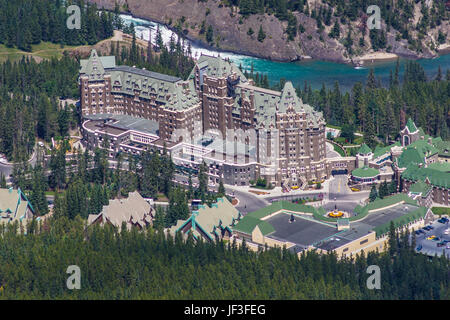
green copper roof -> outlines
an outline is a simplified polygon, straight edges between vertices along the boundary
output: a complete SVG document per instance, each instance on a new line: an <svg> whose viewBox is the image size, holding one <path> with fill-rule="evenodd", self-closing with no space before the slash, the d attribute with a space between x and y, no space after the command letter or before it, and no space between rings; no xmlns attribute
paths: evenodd
<svg viewBox="0 0 450 320"><path fill-rule="evenodd" d="M410 144L408 147L416 148L421 154L422 157L427 157L432 155L436 153L438 153L439 150L433 145L433 139L431 139L431 143L428 142L428 138L426 139L420 139Z"/></svg>
<svg viewBox="0 0 450 320"><path fill-rule="evenodd" d="M433 141L433 145L438 149L439 156L448 157L450 157L450 141L437 140L437 138Z"/></svg>
<svg viewBox="0 0 450 320"><path fill-rule="evenodd" d="M450 172L450 163L448 162L436 162L434 163L428 164L427 168L433 169L436 170L443 172Z"/></svg>
<svg viewBox="0 0 450 320"><path fill-rule="evenodd" d="M265 235L269 234L275 231L275 230L271 224L265 221L261 221L257 226L258 226L262 234Z"/></svg>
<svg viewBox="0 0 450 320"><path fill-rule="evenodd" d="M356 177L365 178L374 177L378 175L379 174L379 170L374 168L369 168L371 167L363 166L365 167L354 169L352 172L352 176Z"/></svg>
<svg viewBox="0 0 450 320"><path fill-rule="evenodd" d="M293 203L289 201L277 201L268 206L247 214L233 229L233 230L247 234L251 234L255 227L258 226L264 235L274 231L273 227L267 222L262 220L261 219L269 215L283 210L292 212L301 213L312 213L318 214L317 209L311 206Z"/></svg>
<svg viewBox="0 0 450 320"><path fill-rule="evenodd" d="M377 238L378 237L389 232L390 226L391 221L393 222L395 228L400 228L398 227L404 226L413 221L419 219L424 218L428 210L426 207L418 207L418 209L397 218L378 226L373 229L376 233Z"/></svg>
<svg viewBox="0 0 450 320"><path fill-rule="evenodd" d="M428 194L428 193L432 188L432 187L423 181L417 181L417 182L411 185L409 189L410 192L414 193L421 194L424 196Z"/></svg>
<svg viewBox="0 0 450 320"><path fill-rule="evenodd" d="M362 145L358 151L359 154L368 154L372 152L372 151L369 146L366 146L368 145L364 143L363 145L362 143Z"/></svg>
<svg viewBox="0 0 450 320"><path fill-rule="evenodd" d="M377 158L391 151L392 148L396 146L401 146L400 142L397 142L393 144L388 146L384 147L377 146L375 149L374 154L374 158Z"/></svg>
<svg viewBox="0 0 450 320"><path fill-rule="evenodd" d="M425 181L427 178L432 185L437 187L446 188L450 188L450 172L445 172L427 167L418 168L418 165L412 164L402 173L402 178L412 181L416 181L420 180Z"/></svg>
<svg viewBox="0 0 450 320"><path fill-rule="evenodd" d="M399 168L405 168L409 165L411 164L415 164L424 163L424 158L420 152L415 148L411 147L409 147L405 149L397 160L397 164Z"/></svg>
<svg viewBox="0 0 450 320"><path fill-rule="evenodd" d="M407 122L406 126L411 133L416 131L417 129L416 125L415 124L411 118L409 118Z"/></svg>

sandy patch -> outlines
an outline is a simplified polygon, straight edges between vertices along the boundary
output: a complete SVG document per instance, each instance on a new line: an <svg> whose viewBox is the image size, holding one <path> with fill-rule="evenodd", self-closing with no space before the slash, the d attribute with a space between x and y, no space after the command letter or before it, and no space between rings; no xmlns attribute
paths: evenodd
<svg viewBox="0 0 450 320"><path fill-rule="evenodd" d="M376 53L371 53L355 58L354 61L355 62L363 64L367 64L378 61L389 60L394 60L398 58L398 55L393 53L379 52L374 52Z"/></svg>

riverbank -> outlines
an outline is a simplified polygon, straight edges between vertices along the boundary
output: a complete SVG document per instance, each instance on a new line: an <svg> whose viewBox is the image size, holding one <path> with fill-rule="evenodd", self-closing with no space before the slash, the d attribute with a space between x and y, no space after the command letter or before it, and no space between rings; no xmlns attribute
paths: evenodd
<svg viewBox="0 0 450 320"><path fill-rule="evenodd" d="M393 53L379 52L375 52L373 53L369 53L359 57L357 57L353 59L353 63L358 65L365 66L378 62L383 62L394 61L398 59L399 57L398 55Z"/></svg>
<svg viewBox="0 0 450 320"><path fill-rule="evenodd" d="M450 44L441 44L438 48L439 55L441 55L450 54Z"/></svg>

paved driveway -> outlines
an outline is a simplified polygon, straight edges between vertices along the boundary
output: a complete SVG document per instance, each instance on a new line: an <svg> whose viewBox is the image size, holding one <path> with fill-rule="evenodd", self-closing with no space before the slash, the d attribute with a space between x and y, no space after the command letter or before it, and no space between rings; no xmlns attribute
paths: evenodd
<svg viewBox="0 0 450 320"><path fill-rule="evenodd" d="M443 224L436 221L431 224L435 228L430 231L425 231L426 234L416 235L416 249L420 245L422 245L422 249L418 252L432 256L436 255L440 256L445 252L446 257L450 258L450 249L446 249L446 246L438 247L437 244L442 240L450 240L450 235L445 235L444 230L450 227L449 223ZM440 241L427 240L426 238L432 235L434 235L440 238Z"/></svg>

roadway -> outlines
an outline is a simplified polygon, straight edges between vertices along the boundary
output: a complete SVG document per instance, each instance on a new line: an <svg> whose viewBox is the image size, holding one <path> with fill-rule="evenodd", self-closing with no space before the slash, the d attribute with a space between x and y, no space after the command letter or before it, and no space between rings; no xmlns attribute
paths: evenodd
<svg viewBox="0 0 450 320"><path fill-rule="evenodd" d="M267 200L263 198L259 198L258 196L251 193L238 190L232 186L225 185L226 193L231 195L238 199L239 203L235 207L244 215L250 212L252 212L267 206L271 203L267 201Z"/></svg>
<svg viewBox="0 0 450 320"><path fill-rule="evenodd" d="M5 177L7 182L9 182L11 178L10 176L13 172L13 168L14 164L7 161L2 154L0 157L0 171ZM39 147L36 143L32 156L27 162L33 166L36 164L37 158L37 151Z"/></svg>

